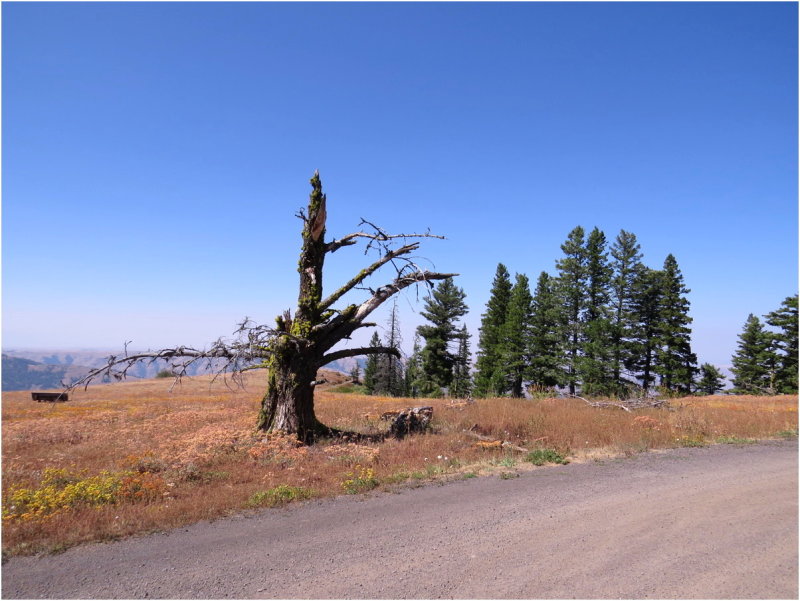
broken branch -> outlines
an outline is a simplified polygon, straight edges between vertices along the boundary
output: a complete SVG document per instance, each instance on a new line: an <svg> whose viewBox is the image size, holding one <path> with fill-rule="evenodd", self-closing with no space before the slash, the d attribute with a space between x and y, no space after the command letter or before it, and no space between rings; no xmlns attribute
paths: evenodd
<svg viewBox="0 0 800 601"><path fill-rule="evenodd" d="M420 243L413 243L389 252L380 259L362 271L320 303L320 311L324 311L330 307L340 298L381 267L393 259L418 249Z"/></svg>
<svg viewBox="0 0 800 601"><path fill-rule="evenodd" d="M384 354L390 354L400 358L400 353L398 349L389 347L360 347L362 348L344 349L326 354L319 360L319 365L323 366L340 359L344 358L367 355Z"/></svg>
<svg viewBox="0 0 800 601"><path fill-rule="evenodd" d="M500 442L500 446L503 448L509 448L521 452L528 453L531 451L523 447L518 446L508 441L499 441L496 439L486 436L477 433L469 430L463 430L463 432L469 436L477 439L484 442Z"/></svg>

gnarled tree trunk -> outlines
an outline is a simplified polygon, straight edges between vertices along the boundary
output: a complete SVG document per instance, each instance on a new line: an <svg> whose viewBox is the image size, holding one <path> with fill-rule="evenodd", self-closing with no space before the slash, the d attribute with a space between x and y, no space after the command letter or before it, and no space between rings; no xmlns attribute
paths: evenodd
<svg viewBox="0 0 800 601"><path fill-rule="evenodd" d="M371 231L359 231L325 242L327 210L319 174L315 173L311 181L312 189L307 210L297 213L303 222L301 251L298 268L300 278L298 304L293 316L288 310L276 318L276 326L254 325L247 319L238 328L239 339L231 343L220 338L210 348L201 350L183 346L128 355L108 357L106 366L94 370L67 388L85 385L98 378L124 378L129 368L139 362L172 361L171 367L177 378L187 374L189 366L204 359L217 374L232 372L236 378L243 370L261 367L269 369L269 379L257 421L257 429L263 431L282 431L310 444L321 435L340 433L319 423L314 412L314 392L316 373L319 368L341 358L380 353L400 356L396 348L372 347L330 350L339 342L360 328L376 325L364 320L386 300L407 286L443 279L457 275L431 272L420 269L406 256L419 248L419 242L407 243L397 249L390 246L396 239L442 237L429 234L388 234L377 226L362 220L361 225L367 225ZM380 257L327 297L323 297L323 272L325 257L343 247L356 244L361 239L367 240L367 250L377 250ZM370 292L370 296L359 305L351 304L336 310L333 305L387 263L392 263L397 273L393 281Z"/></svg>
<svg viewBox="0 0 800 601"><path fill-rule="evenodd" d="M419 248L416 242L391 250L388 243L395 238L434 237L427 234L389 235L373 225L374 233L356 232L330 242L325 242L326 203L318 173L310 181L312 186L307 213L301 211L298 216L303 220L302 243L298 271L300 276L298 306L293 317L288 311L276 319L277 328L269 350L270 355L264 365L270 369L268 386L262 401L257 427L264 431L279 431L295 435L308 444L319 436L337 433L317 420L314 409L314 388L317 369L339 358L371 354L399 354L395 348L370 347L330 351L334 345L350 336L356 329L376 325L363 320L396 292L412 284L451 277L456 274L433 273L419 269L404 256ZM369 239L368 246L380 250L380 258L361 271L327 298L323 298L323 268L326 255L344 246L355 244L359 238ZM351 304L340 310L331 309L334 303L387 263L400 262L394 281L373 291L371 297L359 305Z"/></svg>
<svg viewBox="0 0 800 601"><path fill-rule="evenodd" d="M257 428L264 431L278 431L297 434L299 439L305 443L311 443L316 437L328 433L328 429L317 420L314 409L315 368L304 361L301 354L284 355L284 360L274 359L270 361L268 383L259 414Z"/></svg>

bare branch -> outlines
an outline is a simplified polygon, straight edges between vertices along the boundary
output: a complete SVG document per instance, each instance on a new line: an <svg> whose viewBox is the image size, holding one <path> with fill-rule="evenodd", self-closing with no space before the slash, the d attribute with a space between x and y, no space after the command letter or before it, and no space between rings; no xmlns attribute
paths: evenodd
<svg viewBox="0 0 800 601"><path fill-rule="evenodd" d="M401 290L415 283L423 282L429 285L429 282L433 280L441 280L456 276L460 274L430 272L426 270L421 270L395 279L392 283L377 289L370 299L361 304L356 311L352 321L359 323L375 310L389 298Z"/></svg>
<svg viewBox="0 0 800 601"><path fill-rule="evenodd" d="M574 394L568 397L581 400L593 407L597 408L612 407L616 407L622 409L627 412L638 409L661 407L667 405L666 399L633 399L621 400L619 403L600 401L593 402Z"/></svg>
<svg viewBox="0 0 800 601"><path fill-rule="evenodd" d="M319 324L312 329L312 336L315 340L318 352L324 352L331 348L340 340L347 337L358 328L365 327L364 319L389 298L401 290L413 284L422 282L429 286L432 280L439 280L457 276L459 274L445 274L420 270L397 278L391 283L375 290L370 298L359 306L352 304L341 310L337 316L325 323Z"/></svg>
<svg viewBox="0 0 800 601"><path fill-rule="evenodd" d="M184 359L184 361L175 361L171 363L172 371L179 377L185 374L188 367L199 360L206 359L221 359L228 360L233 359L232 353L223 347L216 344L206 351L183 346L129 355L126 348L124 356L120 357L112 355L107 358L107 365L93 370L69 386L70 390L81 386L88 387L89 383L99 378L112 378L116 380L123 380L131 368L138 363L143 362L149 365L159 360Z"/></svg>
<svg viewBox="0 0 800 601"><path fill-rule="evenodd" d="M158 361L166 361L176 378L175 383L188 374L189 368L201 361L207 361L206 368L214 374L213 382L221 375L230 373L236 382L243 371L254 368L253 362L261 363L271 355L271 342L278 336L283 336L297 344L297 338L264 325L254 325L248 318L239 323L236 331L237 339L231 342L219 339L206 349L197 349L185 346L128 354L129 341L124 344L124 356L111 355L106 360L106 365L91 371L81 378L68 386L67 391L82 386L86 388L94 381L107 378L119 381L126 378L130 369L139 363L150 365Z"/></svg>
<svg viewBox="0 0 800 601"><path fill-rule="evenodd" d="M393 355L399 359L400 355L399 349L388 347L361 347L363 348L344 349L327 354L320 358L319 365L323 366L340 359L357 356L380 354L388 354Z"/></svg>
<svg viewBox="0 0 800 601"><path fill-rule="evenodd" d="M386 243L395 239L405 239L425 238L446 239L443 236L431 234L429 231L424 233L398 234L387 234L383 229L372 223L362 218L358 226L367 225L373 229L373 232L358 231L345 235L341 239L332 241L327 244L325 252L333 253L341 247L357 244L358 238L363 238L370 241L366 247L365 252L369 250L373 245L373 243Z"/></svg>
<svg viewBox="0 0 800 601"><path fill-rule="evenodd" d="M467 435L484 442L499 443L498 446L502 448L510 448L517 451L527 453L531 451L529 449L515 445L509 441L495 439L491 437L480 434L471 430L461 430ZM543 439L536 439L537 441Z"/></svg>
<svg viewBox="0 0 800 601"><path fill-rule="evenodd" d="M593 402L586 399L577 395L571 395L569 397L581 400L593 407L600 408L604 407L613 406L620 408L627 412L630 412L630 409L620 404L608 402Z"/></svg>
<svg viewBox="0 0 800 601"><path fill-rule="evenodd" d="M349 281L321 302L320 307L320 311L324 311L334 304L340 298L385 264L400 256L414 251L418 249L420 243L412 243L391 251L365 269L360 272Z"/></svg>

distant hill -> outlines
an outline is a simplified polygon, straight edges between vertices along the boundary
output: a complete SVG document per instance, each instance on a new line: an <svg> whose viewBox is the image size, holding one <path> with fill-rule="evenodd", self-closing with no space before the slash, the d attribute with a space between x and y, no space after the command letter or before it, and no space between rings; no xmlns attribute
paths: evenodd
<svg viewBox="0 0 800 601"><path fill-rule="evenodd" d="M17 350L11 349L3 352L5 372L5 356L31 361L49 366L64 368L75 366L82 366L82 375L92 369L106 365L107 359L110 355L122 356L123 352L119 350L110 351L106 350L53 350L49 349L41 350ZM138 378L143 379L153 378L159 372L170 367L169 362L165 360L159 360L150 364L146 362L140 362L128 370L128 379ZM204 360L186 370L189 376L200 375L211 372ZM141 351L129 349L128 354L134 354Z"/></svg>
<svg viewBox="0 0 800 601"><path fill-rule="evenodd" d="M367 360L362 357L350 357L335 361L324 366L328 370L338 371L345 374L350 375L355 365L358 365L362 373Z"/></svg>
<svg viewBox="0 0 800 601"><path fill-rule="evenodd" d="M62 382L70 383L80 378L92 369L104 366L109 355L121 355L121 351L85 350L54 350L50 349L34 350L29 349L21 350L10 349L2 353L2 391L61 388ZM145 379L154 378L158 372L169 368L169 363L163 359L150 364L144 362L133 366L128 372L128 379ZM325 369L342 372L349 375L357 361L363 370L363 361L359 358L346 358L327 365ZM192 376L210 373L214 370L209 368L207 362L202 361L188 369L188 375ZM130 355L138 351L129 350Z"/></svg>
<svg viewBox="0 0 800 601"><path fill-rule="evenodd" d="M73 382L89 372L91 368L85 366L70 364L66 365L46 364L22 358L2 354L2 391L42 389L56 389Z"/></svg>

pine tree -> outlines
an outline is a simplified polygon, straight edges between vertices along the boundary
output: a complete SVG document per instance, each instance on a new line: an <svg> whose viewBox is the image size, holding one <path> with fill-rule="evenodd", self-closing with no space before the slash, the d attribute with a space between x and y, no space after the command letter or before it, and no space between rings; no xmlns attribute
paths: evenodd
<svg viewBox="0 0 800 601"><path fill-rule="evenodd" d="M450 344L457 339L456 321L467 313L467 307L464 301L465 295L464 291L455 285L452 277L441 281L425 300L425 310L419 312L432 324L419 326L417 331L425 340L425 345L422 351L422 367L426 384L425 393L435 395L451 385L453 376L453 367L456 361L456 355L450 350Z"/></svg>
<svg viewBox="0 0 800 601"><path fill-rule="evenodd" d="M383 355L378 357L378 367L376 376L375 391L378 394L394 396L402 396L405 391L405 382L403 376L403 366L399 359L393 355ZM392 307L387 323L387 328L384 339L384 347L398 350L402 341L400 330L397 306L395 301Z"/></svg>
<svg viewBox="0 0 800 601"><path fill-rule="evenodd" d="M690 291L684 284L682 274L673 255L669 254L665 260L661 278L662 293L659 314L659 350L657 354L656 372L660 375L660 384L669 391L677 390L686 393L690 392L696 369L697 358L691 350L691 325L692 319L688 314L690 305L686 296Z"/></svg>
<svg viewBox="0 0 800 601"><path fill-rule="evenodd" d="M453 379L451 391L451 396L458 398L464 398L470 395L472 388L472 379L470 373L470 358L469 341L470 335L465 324L458 334L458 346L457 359L454 365L453 372Z"/></svg>
<svg viewBox="0 0 800 601"><path fill-rule="evenodd" d="M551 390L564 382L564 373L561 367L563 363L563 357L561 351L561 333L560 317L561 313L555 289L556 281L545 272L541 271L532 302L530 342L529 354L530 358L530 382L539 391Z"/></svg>
<svg viewBox="0 0 800 601"><path fill-rule="evenodd" d="M746 394L774 394L779 361L776 351L777 346L774 334L764 329L762 322L756 316L749 315L739 339L737 351L732 359L733 366L731 370L735 376L733 381L735 392Z"/></svg>
<svg viewBox="0 0 800 601"><path fill-rule="evenodd" d="M624 364L626 369L630 371L640 383L646 394L654 382L655 378L654 368L656 361L656 354L659 348L660 315L662 293L661 272L641 265L636 272L633 283L631 301L631 312L633 319L633 324L629 346L630 351Z"/></svg>
<svg viewBox="0 0 800 601"><path fill-rule="evenodd" d="M708 363L703 363L700 367L700 379L697 384L698 390L705 395L713 395L724 387L724 380L726 379L718 368Z"/></svg>
<svg viewBox="0 0 800 601"><path fill-rule="evenodd" d="M376 369L370 394L384 396L389 395L388 384L389 375L388 372L388 361L386 355L378 355L376 358Z"/></svg>
<svg viewBox="0 0 800 601"><path fill-rule="evenodd" d="M579 362L583 331L583 315L586 307L587 289L587 279L586 250L584 246L584 230L579 225L570 232L566 241L560 246L565 256L555 263L558 274L558 294L563 312L561 322L563 327L562 336L565 353L565 363L566 381L570 394L575 394L578 383Z"/></svg>
<svg viewBox="0 0 800 601"><path fill-rule="evenodd" d="M486 308L486 312L482 316L478 344L475 381L475 394L482 397L494 395L504 394L502 375L498 372L501 366L499 345L501 336L501 330L506 320L512 286L508 270L503 264L499 262L495 275Z"/></svg>
<svg viewBox="0 0 800 601"><path fill-rule="evenodd" d="M778 366L775 381L776 390L781 393L788 394L794 394L798 392L798 294L785 299L782 303L780 308L766 315L766 323L779 330L774 336L775 345L779 355L777 359Z"/></svg>
<svg viewBox="0 0 800 601"><path fill-rule="evenodd" d="M523 274L517 274L511 293L506 320L501 331L500 347L501 371L505 384L504 389L509 390L512 397L519 398L524 397L524 384L529 375L529 352L531 344L530 334L532 315L532 297L530 292L528 278Z"/></svg>
<svg viewBox="0 0 800 601"><path fill-rule="evenodd" d="M604 233L595 227L589 234L586 244L586 259L587 291L582 344L583 356L579 363L579 369L583 392L591 395L612 394L617 390L613 379L613 368L611 356L611 323L609 319L609 291L611 280L611 270L605 248L606 242Z"/></svg>
<svg viewBox="0 0 800 601"><path fill-rule="evenodd" d="M423 375L422 368L422 360L421 356L422 350L419 333L417 331L414 338L413 351L406 364L404 382L405 380L405 395L409 397L417 397L420 393Z"/></svg>
<svg viewBox="0 0 800 601"><path fill-rule="evenodd" d="M736 352L732 358L732 367L734 392L741 394L763 394L769 392L774 375L770 373L771 365L775 363L772 350L772 337L769 332L765 331L761 322L756 316L750 313L740 334Z"/></svg>
<svg viewBox="0 0 800 601"><path fill-rule="evenodd" d="M356 362L350 372L350 376L353 384L360 384L360 365Z"/></svg>
<svg viewBox="0 0 800 601"><path fill-rule="evenodd" d="M615 240L610 252L612 259L611 264L613 276L611 281L610 296L611 311L610 346L612 369L612 379L616 386L616 395L625 396L629 383L623 375L624 365L631 363L631 342L635 326L634 303L634 287L637 273L641 268L642 255L635 234L621 230Z"/></svg>
<svg viewBox="0 0 800 601"><path fill-rule="evenodd" d="M363 383L366 390L367 394L374 394L378 383L377 379L380 361L379 362L380 356L376 354L371 354L368 357L365 365ZM373 332L373 333L369 346L373 348L382 347L381 342L377 332Z"/></svg>

